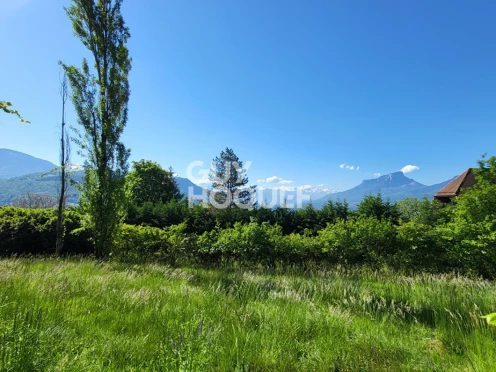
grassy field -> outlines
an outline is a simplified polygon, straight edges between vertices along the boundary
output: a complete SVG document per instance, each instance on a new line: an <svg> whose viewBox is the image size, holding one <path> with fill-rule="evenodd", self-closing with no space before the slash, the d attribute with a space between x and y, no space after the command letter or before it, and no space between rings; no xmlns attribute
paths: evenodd
<svg viewBox="0 0 496 372"><path fill-rule="evenodd" d="M477 316L496 311L496 287L494 282L474 281L463 277L422 275L406 277L391 273L357 270L255 271L236 269L215 270L184 268L180 269L156 265L133 266L84 260L26 259L0 260L0 371L115 371L166 370L265 371L269 370L312 371L317 370L382 371L434 370L443 371L496 371L496 327L491 328Z"/></svg>

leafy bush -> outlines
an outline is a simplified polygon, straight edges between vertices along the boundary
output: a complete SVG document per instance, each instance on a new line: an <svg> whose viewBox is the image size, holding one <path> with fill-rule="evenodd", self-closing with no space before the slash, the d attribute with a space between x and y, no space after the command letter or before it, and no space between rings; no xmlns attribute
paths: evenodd
<svg viewBox="0 0 496 372"><path fill-rule="evenodd" d="M447 243L443 238L442 230L432 225L419 223L415 221L402 223L397 227L398 249L395 253L390 262L390 266L408 270L420 270L439 271L448 266L446 251Z"/></svg>
<svg viewBox="0 0 496 372"><path fill-rule="evenodd" d="M401 220L405 222L414 221L422 224L439 225L448 222L449 216L450 208L436 200L430 200L425 197L421 200L411 197L413 198L406 198L396 203Z"/></svg>
<svg viewBox="0 0 496 372"><path fill-rule="evenodd" d="M10 207L0 207L0 255L47 254L55 253L56 229L56 210L52 209L30 209ZM81 229L80 218L79 212L75 210L68 210L64 212L65 214L65 222L66 233L63 253L82 254L86 254L91 253L93 249L89 240L89 234Z"/></svg>
<svg viewBox="0 0 496 372"><path fill-rule="evenodd" d="M476 172L477 183L472 188L464 190L455 200L451 223L447 224L444 230L446 239L452 242L449 248L449 256L454 263L461 265L463 269L489 277L496 277L496 157L489 158L491 159L479 161L480 168Z"/></svg>
<svg viewBox="0 0 496 372"><path fill-rule="evenodd" d="M230 261L271 265L277 262L290 264L316 261L334 264L373 265L387 265L394 269L410 270L447 271L455 270L496 278L496 157L480 161L480 168L476 170L477 182L472 188L465 190L448 206L429 200L406 199L394 204L383 200L380 195L365 197L356 212L352 212L346 202L330 202L320 211L310 205L301 210L255 208L249 211L240 209L218 210L197 205L190 209L186 200L148 202L130 207L127 221L135 225L123 225L111 256L119 260L132 262L159 261L175 264L188 262L215 263ZM0 206L0 255L27 254L53 254L55 245L56 210L51 209L28 209ZM65 211L66 235L64 253L93 253L93 248L90 239L90 232L81 228L84 217L77 209Z"/></svg>
<svg viewBox="0 0 496 372"><path fill-rule="evenodd" d="M254 222L247 224L242 224L237 221L233 227L216 231L204 233L198 240L198 244L201 252L215 258L232 259L248 262L273 263L276 257L275 253L276 247L280 244L282 236L282 230L280 226L272 226L267 223L258 224Z"/></svg>
<svg viewBox="0 0 496 372"><path fill-rule="evenodd" d="M293 234L295 233L281 237L282 238L276 246L276 257L278 261L292 264L295 263L299 264L307 260L319 260L323 258L321 245L318 239L308 234Z"/></svg>
<svg viewBox="0 0 496 372"><path fill-rule="evenodd" d="M182 223L188 214L187 201L179 201L174 199L165 203L161 202L154 203L147 201L140 205L134 204L128 204L128 214L126 218L126 223L133 225L141 225L161 228Z"/></svg>
<svg viewBox="0 0 496 372"><path fill-rule="evenodd" d="M349 264L376 264L380 262L385 258L393 253L396 245L396 232L394 227L389 220L379 220L373 217L358 216L358 217L345 220L338 219L334 225L329 225L324 229L320 231L318 238L321 242L323 251L329 261L333 262Z"/></svg>
<svg viewBox="0 0 496 372"><path fill-rule="evenodd" d="M112 257L120 261L137 262L144 262L152 260L157 252L163 250L166 243L166 238L164 230L158 228L145 226L123 225L120 232L119 239L114 249L111 253Z"/></svg>
<svg viewBox="0 0 496 372"><path fill-rule="evenodd" d="M376 195L369 195L364 197L358 206L357 210L357 214L363 216L370 217L374 217L377 219L389 219L397 222L399 218L399 213L397 205L393 203L391 203L389 199L383 200L382 196L380 193Z"/></svg>
<svg viewBox="0 0 496 372"><path fill-rule="evenodd" d="M135 262L142 262L158 260L172 264L176 264L178 260L192 257L194 248L196 244L194 237L190 236L186 233L186 223L178 224L162 229L145 226L123 225L121 229L120 237L112 254L112 257L120 261Z"/></svg>

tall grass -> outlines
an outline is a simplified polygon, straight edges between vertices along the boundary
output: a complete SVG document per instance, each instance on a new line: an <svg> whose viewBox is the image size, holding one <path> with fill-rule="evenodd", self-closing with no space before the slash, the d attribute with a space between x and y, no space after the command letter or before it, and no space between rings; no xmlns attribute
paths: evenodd
<svg viewBox="0 0 496 372"><path fill-rule="evenodd" d="M479 316L496 310L496 283L453 275L419 275L407 277L390 272L361 269L271 269L245 270L238 268L223 269L175 268L157 265L127 265L86 260L31 259L8 259L0 261L0 371L76 371L199 370L237 371L252 370L324 371L333 370L401 371L416 370L463 371L490 371L496 369L496 327L491 327Z"/></svg>

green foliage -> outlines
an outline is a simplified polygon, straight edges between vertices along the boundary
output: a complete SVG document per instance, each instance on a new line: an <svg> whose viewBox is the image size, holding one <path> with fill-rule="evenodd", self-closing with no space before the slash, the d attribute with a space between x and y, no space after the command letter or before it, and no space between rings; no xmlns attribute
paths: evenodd
<svg viewBox="0 0 496 372"><path fill-rule="evenodd" d="M145 262L150 261L156 258L156 253L162 250L167 246L166 235L164 230L152 227L128 225L124 224L121 229L118 242L114 247L111 255L119 261L128 262Z"/></svg>
<svg viewBox="0 0 496 372"><path fill-rule="evenodd" d="M38 194L48 194L56 197L60 182L60 175L53 173L47 174L36 173L8 179L0 179L0 206L9 205L16 200L22 198L29 193ZM78 196L79 194L72 183L76 184L82 181L85 172L79 171L71 175L71 183L69 183L67 191L67 202L74 204L78 202Z"/></svg>
<svg viewBox="0 0 496 372"><path fill-rule="evenodd" d="M128 175L127 180L128 204L127 211L126 222L130 224L150 226L155 227L164 227L181 223L187 220L189 214L194 212L188 210L188 200L181 200L181 195L173 176L171 172L162 170L157 164L149 162L141 163L135 163L135 169ZM141 164L145 166L145 169L141 168Z"/></svg>
<svg viewBox="0 0 496 372"><path fill-rule="evenodd" d="M419 222L414 219L410 221L402 223L396 228L397 236L397 248L395 253L390 262L390 265L408 271L417 271L422 270L427 271L442 271L449 266L447 255L447 243L443 238L442 230L433 225Z"/></svg>
<svg viewBox="0 0 496 372"><path fill-rule="evenodd" d="M111 253L114 258L120 261L127 262L148 262L157 260L163 262L171 264L176 264L179 260L187 258L192 258L194 252L191 251L196 247L196 242L186 233L186 223L181 224L162 229L151 227L143 226L123 225L120 232L118 242Z"/></svg>
<svg viewBox="0 0 496 372"><path fill-rule="evenodd" d="M214 229L216 225L216 220L215 215L213 210L205 208L200 205L196 205L192 208L187 209L187 213L186 222L188 226L188 232L193 233L200 235L207 231L210 231Z"/></svg>
<svg viewBox="0 0 496 372"><path fill-rule="evenodd" d="M227 148L221 154L212 161L213 167L210 172L209 178L212 183L212 188L209 192L210 200L217 208L222 209L235 207L251 209L254 203L252 199L256 191L256 186L247 186L249 181L246 172L243 168L243 163L234 152L231 148Z"/></svg>
<svg viewBox="0 0 496 372"><path fill-rule="evenodd" d="M363 198L358 206L357 210L357 214L362 216L373 217L377 219L389 219L396 222L399 217L399 213L396 204L392 204L389 200L383 200L380 193L376 195L369 195Z"/></svg>
<svg viewBox="0 0 496 372"><path fill-rule="evenodd" d="M12 114L17 116L21 122L22 123L31 123L23 118L19 112L19 111L12 109L12 103L10 102L4 101L0 101L0 110L8 114Z"/></svg>
<svg viewBox="0 0 496 372"><path fill-rule="evenodd" d="M451 275L418 274L407 276L381 270L308 267L303 270L292 268L238 268L231 266L207 269L148 264L127 264L81 259L0 259L0 371L328 371L493 371L496 361L494 350L495 332L479 315L491 313L496 306L496 287L494 282Z"/></svg>
<svg viewBox="0 0 496 372"><path fill-rule="evenodd" d="M126 219L127 223L137 225L142 225L156 227L164 227L176 224L179 224L184 221L189 213L188 208L187 200L178 200L174 199L166 203L159 202L155 204L151 202L146 202L141 205L137 205L133 203L128 206L128 213Z"/></svg>
<svg viewBox="0 0 496 372"><path fill-rule="evenodd" d="M345 220L353 214L346 200L342 201L335 201L329 200L328 202L319 212L321 225L326 227L327 223L335 223L337 219L341 219Z"/></svg>
<svg viewBox="0 0 496 372"><path fill-rule="evenodd" d="M450 256L453 261L462 263L465 269L490 277L496 276L496 163L495 156L479 162L480 167L476 172L477 183L471 188L465 190L455 199L452 214L452 221L445 227L445 237L450 243Z"/></svg>
<svg viewBox="0 0 496 372"><path fill-rule="evenodd" d="M0 207L0 255L5 256L9 255L40 254L51 254L55 252L56 232L56 223L57 217L56 210L52 209L28 209L9 207ZM64 213L64 225L66 232L65 240L67 244L65 250L61 253L68 254L87 254L92 251L88 232L81 229L81 220L80 213L74 210L66 210Z"/></svg>
<svg viewBox="0 0 496 372"><path fill-rule="evenodd" d="M283 234L286 235L294 232L294 219L295 211L283 207L279 207L273 210L274 218L275 223L281 226Z"/></svg>
<svg viewBox="0 0 496 372"><path fill-rule="evenodd" d="M62 65L67 75L72 91L72 100L82 132L78 131L75 140L85 158L85 178L80 203L88 217L84 221L87 228L92 231L96 254L100 257L107 255L111 250L118 233L125 211L125 201L124 184L129 150L119 141L129 116L127 107L130 94L128 76L131 66L131 61L126 44L130 34L121 14L122 0L108 0L95 2L94 0L72 0L71 5L65 10L72 23L74 33L93 55L95 76L91 71L88 63L84 58L81 69L74 66Z"/></svg>
<svg viewBox="0 0 496 372"><path fill-rule="evenodd" d="M396 231L390 220L379 220L373 217L359 216L345 220L338 219L334 225L329 224L325 229L319 231L319 238L322 244L323 250L330 261L346 264L374 264L384 263L384 259L391 255L396 246Z"/></svg>
<svg viewBox="0 0 496 372"><path fill-rule="evenodd" d="M291 234L282 236L276 247L275 257L278 262L285 263L291 265L299 265L305 262L324 262L327 258L322 252L322 245L319 239L317 239L309 234L299 234L293 233Z"/></svg>
<svg viewBox="0 0 496 372"><path fill-rule="evenodd" d="M487 319L486 320L488 324L496 326L496 313L492 313L484 316L482 316L479 318L485 319Z"/></svg>
<svg viewBox="0 0 496 372"><path fill-rule="evenodd" d="M282 229L278 226L272 226L266 223L259 224L252 222L248 224L244 224L237 222L233 227L210 233L206 232L199 240L199 248L200 252L209 254L214 256L221 256L225 259L233 259L246 262L271 263L274 261L276 247L280 242L282 235Z"/></svg>
<svg viewBox="0 0 496 372"><path fill-rule="evenodd" d="M426 196L421 200L414 198L406 198L396 203L401 220L406 222L413 221L423 224L434 225L438 225L446 223L449 219L451 209L445 205L436 200L429 200Z"/></svg>
<svg viewBox="0 0 496 372"><path fill-rule="evenodd" d="M308 204L305 208L296 210L293 216L293 232L301 234L309 233L314 234L324 226L320 225L320 220L318 211L314 208L312 204Z"/></svg>
<svg viewBox="0 0 496 372"><path fill-rule="evenodd" d="M248 210L237 208L223 210L199 205L189 208L186 200L173 199L165 203L146 202L129 210L128 223L117 236L112 253L114 259L130 262L161 261L172 264L185 263L214 263L237 262L241 264L286 265L305 265L311 262L348 265L386 266L406 272L422 271L437 272L457 271L492 278L496 278L496 187L492 174L495 163L491 157L478 172L487 172L475 187L464 191L449 207L426 199L420 201L408 200L392 205L378 197L369 197L357 213L352 212L345 203L329 203L324 210L315 210L311 205L301 210L255 208ZM3 208L0 214L0 248L3 255L31 253L49 253L53 251L55 214L53 210L28 210L17 208ZM68 246L74 252L86 252L89 230L83 228L85 215L75 211L67 211L69 237Z"/></svg>
<svg viewBox="0 0 496 372"><path fill-rule="evenodd" d="M172 170L166 171L157 163L150 161L141 160L132 164L132 171L126 176L126 185L129 201L135 205L140 206L147 202L154 204L159 203L166 203L172 200L178 200L183 197L175 180Z"/></svg>

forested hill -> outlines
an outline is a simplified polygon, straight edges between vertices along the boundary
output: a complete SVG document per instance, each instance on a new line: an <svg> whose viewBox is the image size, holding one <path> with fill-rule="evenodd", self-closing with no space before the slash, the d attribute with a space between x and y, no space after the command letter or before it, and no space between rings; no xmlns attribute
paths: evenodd
<svg viewBox="0 0 496 372"><path fill-rule="evenodd" d="M0 179L0 205L8 205L16 199L30 193L57 195L60 185L60 181L59 176L55 173L35 173L7 179ZM180 192L187 196L189 187L193 187L194 195L202 195L202 188L194 184L186 178L176 177ZM78 203L79 193L73 185L70 185L68 193L68 203ZM84 171L77 171L72 174L73 183L78 183L82 180Z"/></svg>

